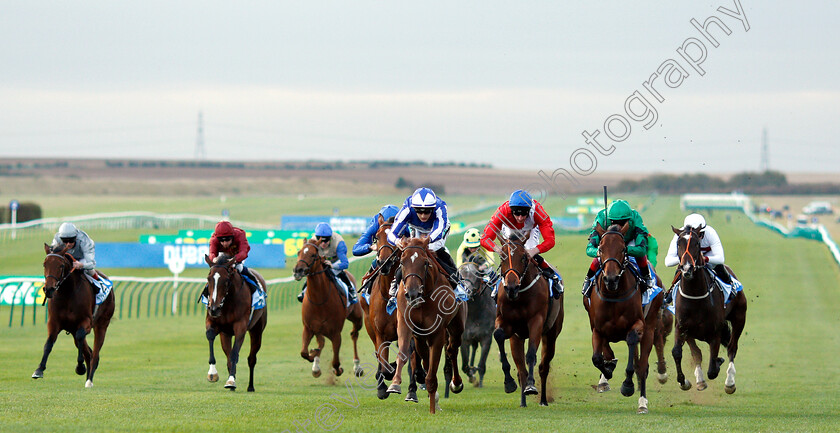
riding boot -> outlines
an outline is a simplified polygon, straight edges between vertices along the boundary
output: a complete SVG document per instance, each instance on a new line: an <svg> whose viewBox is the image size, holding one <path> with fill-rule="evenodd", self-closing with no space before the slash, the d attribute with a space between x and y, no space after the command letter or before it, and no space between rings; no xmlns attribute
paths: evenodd
<svg viewBox="0 0 840 433"><path fill-rule="evenodd" d="M357 303L358 301L355 288L347 275L343 270L337 276L344 282L347 287L348 295L348 301L350 305Z"/></svg>
<svg viewBox="0 0 840 433"><path fill-rule="evenodd" d="M563 287L562 282L557 274L551 267L548 266L540 270L543 277L549 282L551 295L554 299L558 299L563 292Z"/></svg>
<svg viewBox="0 0 840 433"><path fill-rule="evenodd" d="M297 296L297 300L302 303L303 301L306 289L306 283L304 283L304 284L301 291Z"/></svg>
<svg viewBox="0 0 840 433"><path fill-rule="evenodd" d="M371 264L370 268L367 272L362 278L362 283L359 289L359 294L369 294L369 290L372 285L374 278L371 278L371 276L376 270L378 266L378 261L375 257Z"/></svg>
<svg viewBox="0 0 840 433"><path fill-rule="evenodd" d="M663 301L663 305L667 305L672 303L673 301L673 286L671 289L667 290Z"/></svg>
<svg viewBox="0 0 840 433"><path fill-rule="evenodd" d="M582 290L582 294L585 298L590 296L591 288L593 283L593 279L589 277L586 277L584 281L584 282Z"/></svg>
<svg viewBox="0 0 840 433"><path fill-rule="evenodd" d="M732 280L731 276L723 264L719 264L715 265L713 269L716 275L725 283L732 286Z"/></svg>
<svg viewBox="0 0 840 433"><path fill-rule="evenodd" d="M386 306L386 311L389 315L393 313L397 306L396 299L397 292L399 284L402 278L402 268L398 269L394 278L392 279L390 288L389 289L389 298L388 302Z"/></svg>

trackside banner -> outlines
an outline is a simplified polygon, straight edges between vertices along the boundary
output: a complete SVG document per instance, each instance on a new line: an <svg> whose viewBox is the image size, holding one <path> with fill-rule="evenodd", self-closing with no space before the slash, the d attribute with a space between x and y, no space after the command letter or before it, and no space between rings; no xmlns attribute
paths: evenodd
<svg viewBox="0 0 840 433"><path fill-rule="evenodd" d="M44 276L4 276L0 278L0 305L40 305L44 299L43 287L44 283Z"/></svg>
<svg viewBox="0 0 840 433"><path fill-rule="evenodd" d="M148 244L126 243L96 243L96 268L168 268L170 264L176 261L183 261L186 268L196 268L207 267L204 256L209 253L209 245ZM254 268L284 268L286 255L284 249L284 245L257 245L252 245L245 265Z"/></svg>

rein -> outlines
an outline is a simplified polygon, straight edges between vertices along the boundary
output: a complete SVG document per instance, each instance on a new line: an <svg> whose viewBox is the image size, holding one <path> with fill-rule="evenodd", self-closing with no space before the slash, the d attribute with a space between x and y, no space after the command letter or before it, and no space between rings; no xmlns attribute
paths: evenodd
<svg viewBox="0 0 840 433"><path fill-rule="evenodd" d="M691 260L692 269L698 269L698 266L696 265L696 261L689 251L689 247L694 236L689 235L686 246L684 251L680 258L680 274L683 274L682 265L686 256ZM683 284L680 284L678 290L679 295L686 299L693 300L701 300L706 298L710 296L712 292L713 288L713 284L708 285L708 291L704 295L698 296L693 296L685 294L682 289ZM681 279L684 281L687 279L683 278ZM693 231L689 231L689 232L693 234Z"/></svg>
<svg viewBox="0 0 840 433"><path fill-rule="evenodd" d="M426 259L424 263L424 275L422 276L416 273L410 273L403 276L403 282L405 282L409 277L413 276L421 280L421 286L423 286L425 282L428 275L428 269L429 265L428 261L429 257L426 254ZM407 250L410 249L418 249L426 253L426 248L418 246L408 246L404 248Z"/></svg>
<svg viewBox="0 0 840 433"><path fill-rule="evenodd" d="M622 298L611 298L605 297L601 292L600 284L595 283L596 293L602 301L616 303L624 302L632 298L638 290L639 282L638 278L634 278L635 282L632 291L626 296ZM605 275L604 270L605 266L612 261L616 262L620 269L619 275L618 276L620 280L627 268L626 261L626 245L624 254L625 258L624 262L614 257L607 258L606 260L600 261L599 269L600 281L603 281ZM607 235L611 234L620 236L624 243L624 239L622 233L617 231L607 231L602 235L601 240ZM600 246L599 248L599 260L600 258Z"/></svg>
<svg viewBox="0 0 840 433"><path fill-rule="evenodd" d="M508 250L508 257L509 269L503 274L505 279L509 273L513 272L514 274L520 282L521 287L522 282L527 274L530 265L532 261L530 258L526 261L524 269L520 275L520 272L513 268L512 259L512 255L511 243L507 241L506 245ZM519 290L519 293L525 292L535 285L538 280L539 280L539 276L536 276L526 287ZM499 268L501 272L501 264Z"/></svg>
<svg viewBox="0 0 840 433"><path fill-rule="evenodd" d="M45 276L45 285L47 279L51 278L56 281L55 288L56 292L60 287L72 274L72 269L70 272L64 273L65 264L70 262L65 256L55 253L51 253L46 256L49 257L59 257L62 261L60 278L50 275ZM46 304L47 297L45 296L43 301L42 306Z"/></svg>

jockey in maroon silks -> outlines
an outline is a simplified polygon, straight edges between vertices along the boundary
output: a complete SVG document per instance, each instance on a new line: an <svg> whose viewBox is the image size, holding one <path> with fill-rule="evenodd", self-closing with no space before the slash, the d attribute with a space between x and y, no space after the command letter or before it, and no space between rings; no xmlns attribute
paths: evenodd
<svg viewBox="0 0 840 433"><path fill-rule="evenodd" d="M252 294L258 288L256 279L242 262L247 259L250 248L245 231L239 228L235 227L228 221L222 221L216 224L213 234L210 239L209 246L209 257L212 261L216 262L218 255L222 253L234 258L236 264L236 268L244 278L248 285Z"/></svg>

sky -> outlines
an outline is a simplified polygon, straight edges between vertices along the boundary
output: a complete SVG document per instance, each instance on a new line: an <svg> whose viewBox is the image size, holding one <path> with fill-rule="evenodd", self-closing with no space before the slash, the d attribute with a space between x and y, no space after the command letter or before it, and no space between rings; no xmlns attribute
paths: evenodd
<svg viewBox="0 0 840 433"><path fill-rule="evenodd" d="M238 2L200 1L0 1L0 157L195 159L201 112L205 158L213 160L413 160L487 163L497 167L552 172L562 169L580 176L602 171L731 173L762 170L762 133L767 133L767 168L788 172L840 173L840 152L835 150L840 130L840 30L840 4L835 1L784 2L763 0L562 2L558 1L260 1ZM690 21L709 26L705 37ZM588 144L582 133L597 134Z"/></svg>

